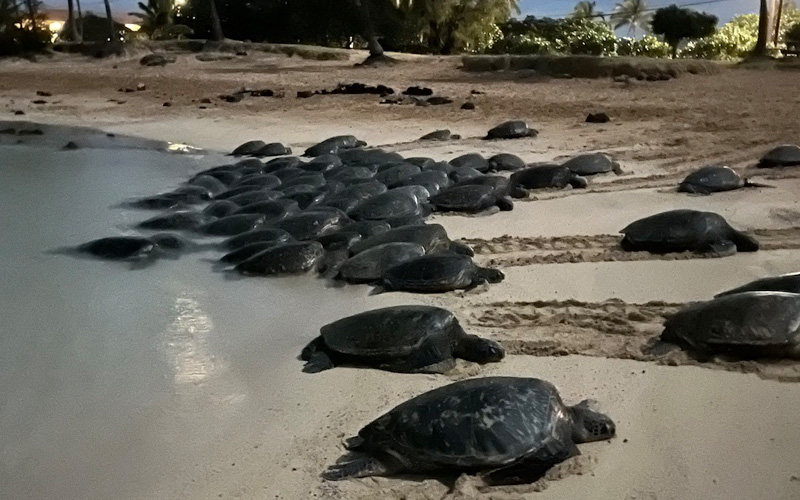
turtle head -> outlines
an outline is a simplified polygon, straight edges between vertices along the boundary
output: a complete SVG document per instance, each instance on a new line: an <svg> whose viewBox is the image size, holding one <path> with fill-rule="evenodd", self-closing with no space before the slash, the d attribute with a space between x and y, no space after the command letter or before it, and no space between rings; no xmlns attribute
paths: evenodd
<svg viewBox="0 0 800 500"><path fill-rule="evenodd" d="M734 231L731 236L731 238L736 247L737 251L742 252L753 252L759 250L759 243L754 237L744 233L736 231Z"/></svg>
<svg viewBox="0 0 800 500"><path fill-rule="evenodd" d="M503 281L505 277L504 273L498 269L490 268L480 268L478 272L480 277L484 278L488 283L498 283Z"/></svg>
<svg viewBox="0 0 800 500"><path fill-rule="evenodd" d="M462 255L466 255L471 257L474 256L474 252L472 248L468 245L460 242L454 241L449 242L449 250L455 253Z"/></svg>
<svg viewBox="0 0 800 500"><path fill-rule="evenodd" d="M571 408L573 420L573 440L578 443L597 441L608 439L615 435L615 424L608 416L598 411L598 405L596 401L592 400L585 400Z"/></svg>
<svg viewBox="0 0 800 500"><path fill-rule="evenodd" d="M454 354L459 358L482 364L490 362L497 362L504 358L505 352L502 346L495 341L479 337L475 335L467 335L461 339L456 347Z"/></svg>

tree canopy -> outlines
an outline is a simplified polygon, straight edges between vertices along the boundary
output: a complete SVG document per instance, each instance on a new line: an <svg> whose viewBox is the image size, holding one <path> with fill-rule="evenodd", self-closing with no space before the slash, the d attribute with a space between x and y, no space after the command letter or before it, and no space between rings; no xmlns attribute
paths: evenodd
<svg viewBox="0 0 800 500"><path fill-rule="evenodd" d="M677 56L677 50L681 41L685 39L698 39L712 34L716 31L717 17L713 15L671 5L671 6L657 10L653 16L652 23L652 29L654 33L663 35L664 39L671 47L673 57Z"/></svg>

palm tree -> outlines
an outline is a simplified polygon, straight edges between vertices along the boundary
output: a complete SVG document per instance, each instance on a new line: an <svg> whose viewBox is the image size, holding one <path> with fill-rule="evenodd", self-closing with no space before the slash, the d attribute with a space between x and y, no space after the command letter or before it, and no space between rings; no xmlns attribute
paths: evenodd
<svg viewBox="0 0 800 500"><path fill-rule="evenodd" d="M361 65L373 65L382 63L389 64L396 62L393 58L386 56L375 31L370 11L369 3L373 0L354 0L354 4L358 9L361 15L364 29L364 34L367 40L369 56Z"/></svg>
<svg viewBox="0 0 800 500"><path fill-rule="evenodd" d="M596 1L582 0L576 4L571 17L576 18L584 18L588 19L599 18L605 22L605 14L596 11Z"/></svg>
<svg viewBox="0 0 800 500"><path fill-rule="evenodd" d="M83 19L80 0L75 0L77 9L78 17L78 41L82 41L83 35Z"/></svg>
<svg viewBox="0 0 800 500"><path fill-rule="evenodd" d="M210 4L210 12L212 27L212 39L215 41L222 41L225 39L220 20L216 6L216 0L209 0Z"/></svg>
<svg viewBox="0 0 800 500"><path fill-rule="evenodd" d="M172 18L175 6L172 0L148 0L148 4L139 1L138 6L143 12L131 12L130 15L137 17L141 19L141 30L151 36L157 29L172 24L173 20Z"/></svg>
<svg viewBox="0 0 800 500"><path fill-rule="evenodd" d="M751 55L758 56L767 56L767 46L771 29L768 0L760 0L760 6L759 19L758 36L756 44Z"/></svg>
<svg viewBox="0 0 800 500"><path fill-rule="evenodd" d="M616 4L614 12L612 14L611 19L615 30L623 27L628 26L629 35L635 34L637 27L645 32L649 32L649 24L651 15L647 6L644 0L625 0Z"/></svg>

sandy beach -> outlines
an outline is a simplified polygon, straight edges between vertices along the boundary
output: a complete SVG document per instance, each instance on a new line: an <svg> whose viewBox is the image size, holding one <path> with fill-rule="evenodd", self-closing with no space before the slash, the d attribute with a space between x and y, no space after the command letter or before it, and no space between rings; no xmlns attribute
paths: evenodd
<svg viewBox="0 0 800 500"><path fill-rule="evenodd" d="M207 291L211 332L223 332L230 355L213 360L227 375L191 383L179 407L141 408L151 425L126 430L141 443L100 442L73 447L85 453L77 466L68 465L74 457L54 454L47 463L23 464L0 452L0 498L60 498L183 499L534 499L661 500L800 499L800 362L696 361L682 352L649 353L665 317L682 306L759 277L800 270L800 175L795 170L756 170L757 159L773 145L800 142L797 71L725 69L717 76L686 75L664 82L558 79L520 72L470 73L461 70L459 58L406 56L392 68L353 68L365 54L354 51L350 61L314 61L260 53L219 61L201 62L192 54L178 54L176 63L156 68L140 67L137 57L97 60L60 54L42 62L0 61L0 119L95 127L110 132L192 145L214 153L226 153L247 140L281 141L299 154L309 145L330 136L348 134L404 155L447 160L463 153L515 153L528 162L548 161L587 151L607 151L620 162L623 172L592 179L587 190L544 191L515 202L515 210L486 216L437 215L429 218L474 247L477 262L501 267L507 278L501 283L443 295L386 294L369 297L366 285L308 292L322 286L309 276L267 286L220 281ZM591 397L617 422L617 438L581 446L582 455L569 460L534 485L484 488L473 478L369 478L329 484L318 475L342 453L341 441L381 414L418 393L467 377L489 375L535 376L553 382L569 404ZM303 374L296 356L322 325L346 315L389 304L430 303L451 309L470 332L499 340L510 354L502 363L481 366L461 361L449 375L406 375L342 367L316 375ZM626 254L617 247L620 229L638 218L678 207L721 213L734 227L755 233L763 250L724 258L700 258L693 254ZM297 91L328 89L347 82L388 85L397 91L424 84L454 103L438 106L383 104L377 95L319 95L299 100ZM675 186L689 171L708 164L728 165L754 181L770 185L705 196L676 193ZM508 119L523 119L539 131L538 137L506 141L481 141L488 128ZM268 300L292 312L268 327L283 334L263 338L258 333L268 319L249 313ZM241 88L274 90L285 97L249 97L232 104L218 98ZM416 141L421 135L445 127L463 138L438 144ZM292 331L291 314L304 315L317 329ZM245 286L252 300L240 304L225 295L236 286ZM612 118L607 124L585 124L586 114L602 110ZM346 308L323 304L333 294L346 298ZM116 457L114 447L132 448L129 460ZM188 255L179 266L209 267ZM313 320L309 319L307 296L315 297ZM476 110L459 109L464 102L473 102ZM207 168L199 161L184 170ZM165 441L170 452L158 458ZM10 474L25 471L21 481Z"/></svg>

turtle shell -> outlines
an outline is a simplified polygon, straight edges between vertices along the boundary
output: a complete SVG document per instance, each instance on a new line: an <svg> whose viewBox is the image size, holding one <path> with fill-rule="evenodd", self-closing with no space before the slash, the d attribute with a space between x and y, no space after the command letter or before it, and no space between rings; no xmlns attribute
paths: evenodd
<svg viewBox="0 0 800 500"><path fill-rule="evenodd" d="M607 173L613 171L618 166L609 155L602 153L591 153L577 156L565 162L563 166L568 168L571 172L577 175L594 175L602 173Z"/></svg>
<svg viewBox="0 0 800 500"><path fill-rule="evenodd" d="M244 176L239 179L233 184L230 186L233 188L245 186L252 186L264 190L274 189L281 185L281 181L277 176L270 174L255 174Z"/></svg>
<svg viewBox="0 0 800 500"><path fill-rule="evenodd" d="M690 192L713 192L734 190L740 188L743 183L741 178L735 171L728 167L724 166L707 166L701 168L687 176L681 183L679 187L679 191Z"/></svg>
<svg viewBox="0 0 800 500"><path fill-rule="evenodd" d="M525 168L526 164L521 158L515 155L507 153L500 153L489 158L490 169L498 171L516 171Z"/></svg>
<svg viewBox="0 0 800 500"><path fill-rule="evenodd" d="M723 217L712 212L703 212L685 209L680 209L660 213L635 221L622 230L626 240L633 245L652 252L657 251L663 252L693 250L699 246L725 239L729 233L733 231Z"/></svg>
<svg viewBox="0 0 800 500"><path fill-rule="evenodd" d="M235 269L239 272L246 275L280 275L300 273L310 270L323 256L325 252L322 245L317 241L308 242L290 243L275 246L256 254L237 265Z"/></svg>
<svg viewBox="0 0 800 500"><path fill-rule="evenodd" d="M465 154L452 159L448 162L455 168L468 167L472 168L482 173L487 172L490 168L489 161L481 155L477 153L468 153L470 154Z"/></svg>
<svg viewBox="0 0 800 500"><path fill-rule="evenodd" d="M360 141L355 137L351 135L342 135L328 138L306 149L304 156L313 157L317 157L326 154L337 154L342 149L353 148L359 145Z"/></svg>
<svg viewBox="0 0 800 500"><path fill-rule="evenodd" d="M375 246L352 257L343 263L339 269L338 278L354 283L370 283L379 280L387 270L401 263L425 254L425 249L420 244L404 242L394 242Z"/></svg>
<svg viewBox="0 0 800 500"><path fill-rule="evenodd" d="M138 227L146 229L169 230L177 230L194 229L202 225L208 221L209 217L198 212L184 211L179 211L160 215L144 221L138 224Z"/></svg>
<svg viewBox="0 0 800 500"><path fill-rule="evenodd" d="M276 244L284 243L292 240L292 236L284 230L275 228L262 228L240 234L229 239L224 242L223 246L231 250L234 250L255 242L272 242Z"/></svg>
<svg viewBox="0 0 800 500"><path fill-rule="evenodd" d="M564 166L554 165L542 165L527 168L513 173L510 177L510 183L529 189L535 189L552 188L563 189L568 185L572 176L570 169Z"/></svg>
<svg viewBox="0 0 800 500"><path fill-rule="evenodd" d="M734 294L736 293L758 291L770 291L794 293L800 293L800 273L790 273L786 274L759 279L727 291L717 294L716 297Z"/></svg>
<svg viewBox="0 0 800 500"><path fill-rule="evenodd" d="M398 227L379 234L374 235L353 245L350 252L354 255L379 245L394 242L405 242L416 243L420 245L425 249L427 253L448 246L450 241L444 227L438 224L424 224L426 225Z"/></svg>
<svg viewBox="0 0 800 500"><path fill-rule="evenodd" d="M250 155L256 152L262 148L266 145L263 141L258 140L254 140L242 144L233 150L231 155L236 156L241 156Z"/></svg>
<svg viewBox="0 0 800 500"><path fill-rule="evenodd" d="M784 357L800 359L800 295L792 293L759 291L738 293L719 297L710 301L690 305L668 319L661 337L663 341L685 343L697 350L707 353L731 353L747 358L770 357Z"/></svg>
<svg viewBox="0 0 800 500"><path fill-rule="evenodd" d="M535 129L530 129L525 121L517 120L511 120L503 123L489 130L485 139L511 139L527 137L534 137L537 133Z"/></svg>
<svg viewBox="0 0 800 500"><path fill-rule="evenodd" d="M294 238L301 241L306 240L313 240L324 234L338 230L345 221L341 215L335 212L306 212L286 218L280 221L273 223L272 227L285 230Z"/></svg>
<svg viewBox="0 0 800 500"><path fill-rule="evenodd" d="M412 354L430 335L447 335L456 319L451 312L437 307L412 305L382 308L365 312L341 319L322 327L320 333L329 348L339 353L357 356L378 357L404 357Z"/></svg>
<svg viewBox="0 0 800 500"><path fill-rule="evenodd" d="M495 205L497 200L497 196L493 187L488 185L457 185L449 188L432 197L430 201L439 211L448 211L479 212Z"/></svg>
<svg viewBox="0 0 800 500"><path fill-rule="evenodd" d="M417 199L406 193L397 191L393 192L387 192L373 197L362 203L350 212L351 217L357 220L379 220L419 214L421 209Z"/></svg>
<svg viewBox="0 0 800 500"><path fill-rule="evenodd" d="M762 158L758 166L764 168L784 166L791 166L800 165L800 146L794 145L781 145L767 152Z"/></svg>
<svg viewBox="0 0 800 500"><path fill-rule="evenodd" d="M143 257L153 252L156 246L154 242L146 238L121 236L119 237L110 237L98 239L83 244L78 247L79 251L91 254L97 257L108 259L125 259Z"/></svg>
<svg viewBox="0 0 800 500"><path fill-rule="evenodd" d="M364 448L397 457L411 469L488 469L510 464L547 444L549 454L558 455L561 448L567 450L573 447L570 411L563 403L557 390L553 385L540 379L516 377L484 377L456 382L424 393L399 405L361 429L358 436L364 440Z"/></svg>
<svg viewBox="0 0 800 500"><path fill-rule="evenodd" d="M223 192L227 190L227 185L215 177L210 175L199 175L189 180L188 183L190 185L203 187L213 196Z"/></svg>
<svg viewBox="0 0 800 500"><path fill-rule="evenodd" d="M228 200L218 200L211 203L203 209L202 214L214 217L223 217L231 214L240 208L238 205Z"/></svg>
<svg viewBox="0 0 800 500"><path fill-rule="evenodd" d="M266 220L266 216L262 214L238 214L223 217L203 227L202 230L206 234L218 236L232 236L256 229L264 224Z"/></svg>
<svg viewBox="0 0 800 500"><path fill-rule="evenodd" d="M404 164L397 165L381 170L375 175L375 179L384 184L390 188L401 185L410 178L415 175L419 174L421 170L419 166L404 163Z"/></svg>
<svg viewBox="0 0 800 500"><path fill-rule="evenodd" d="M426 255L408 260L389 269L383 275L384 283L392 289L435 292L467 287L472 283L476 268L474 262L467 255L449 254L442 254Z"/></svg>

